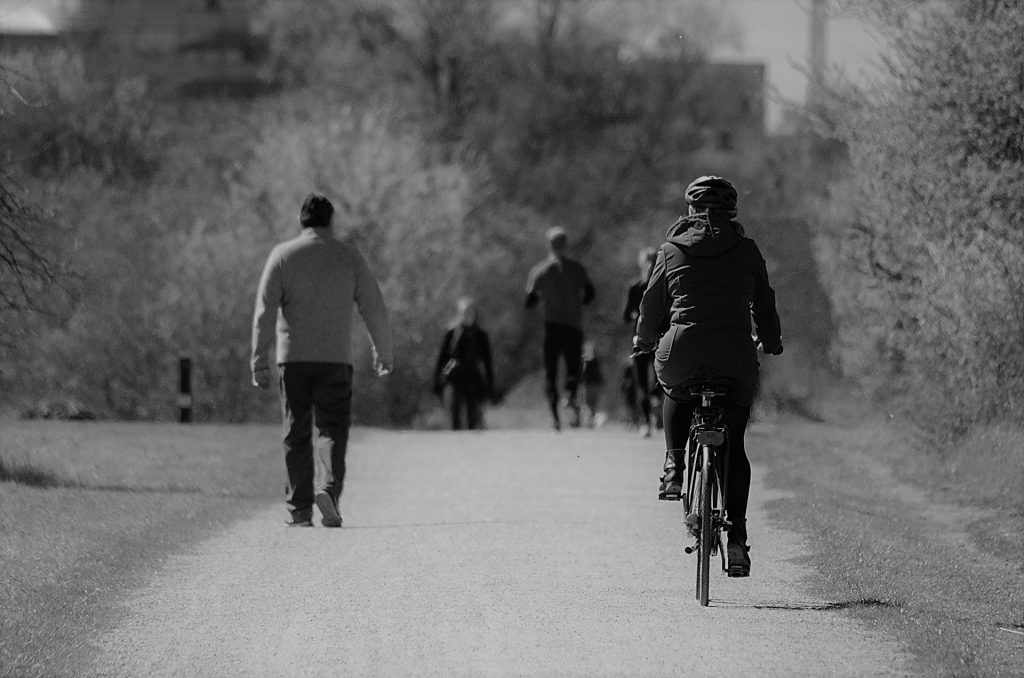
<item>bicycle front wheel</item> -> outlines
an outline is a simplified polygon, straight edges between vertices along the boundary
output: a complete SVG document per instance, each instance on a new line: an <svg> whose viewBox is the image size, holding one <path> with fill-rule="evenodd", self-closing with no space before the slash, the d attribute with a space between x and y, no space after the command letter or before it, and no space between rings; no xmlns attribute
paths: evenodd
<svg viewBox="0 0 1024 678"><path fill-rule="evenodd" d="M712 451L709 447L703 450L703 465L699 482L700 488L699 510L700 520L699 554L698 561L698 598L701 606L707 606L709 602L710 566L712 552L715 540L712 534L712 497L714 484L712 460Z"/></svg>

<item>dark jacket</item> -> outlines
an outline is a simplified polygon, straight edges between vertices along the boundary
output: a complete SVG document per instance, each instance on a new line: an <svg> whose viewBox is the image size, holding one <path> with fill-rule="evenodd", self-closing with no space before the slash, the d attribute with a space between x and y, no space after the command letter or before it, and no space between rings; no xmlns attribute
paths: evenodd
<svg viewBox="0 0 1024 678"><path fill-rule="evenodd" d="M445 334L438 357L434 374L434 391L440 391L447 384L464 391L474 397L483 398L493 392L493 375L491 351L488 334L477 325L464 326L460 324L448 329ZM452 360L456 361L449 375L444 379L445 366Z"/></svg>
<svg viewBox="0 0 1024 678"><path fill-rule="evenodd" d="M695 378L718 377L734 381L733 399L740 404L751 404L756 391L758 371L756 348L752 335L751 316L758 338L769 352L781 346L781 327L763 256L752 239L742 236L742 226L722 215L711 213L682 217L668 230L667 241L659 250L648 288L641 302L637 347L642 351L655 350L655 367L660 382L670 391ZM666 317L670 324L663 335L659 329Z"/></svg>
<svg viewBox="0 0 1024 678"><path fill-rule="evenodd" d="M623 312L623 319L624 323L635 327L639 314L640 303L649 282L642 278L637 278L631 282L627 290L626 300Z"/></svg>

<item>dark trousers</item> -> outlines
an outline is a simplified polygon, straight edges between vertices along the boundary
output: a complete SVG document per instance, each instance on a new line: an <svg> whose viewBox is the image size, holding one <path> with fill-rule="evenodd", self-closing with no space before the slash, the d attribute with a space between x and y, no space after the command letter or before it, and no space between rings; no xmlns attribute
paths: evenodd
<svg viewBox="0 0 1024 678"><path fill-rule="evenodd" d="M553 408L557 405L559 390L557 384L559 362L560 358L564 358L566 369L565 388L572 400L576 398L582 370L582 356L583 334L581 330L571 326L555 323L547 323L545 327L544 346L544 361L547 396Z"/></svg>
<svg viewBox="0 0 1024 678"><path fill-rule="evenodd" d="M649 426L651 421L651 396L650 379L653 362L653 353L642 353L633 358L634 382L636 386L638 401L642 415L641 426Z"/></svg>
<svg viewBox="0 0 1024 678"><path fill-rule="evenodd" d="M728 519L732 524L729 534L730 540L746 541L746 517L751 474L750 464L745 451L744 436L750 414L750 406L741 406L726 398L724 405L724 423L728 431L729 439L726 509ZM664 426L667 450L685 448L694 409L700 402L689 400L676 400L666 395L663 406Z"/></svg>
<svg viewBox="0 0 1024 678"><path fill-rule="evenodd" d="M466 428L473 430L482 428L482 418L481 399L479 395L480 388L472 384L468 385L453 383L448 393L452 430L462 430L462 412L466 412Z"/></svg>
<svg viewBox="0 0 1024 678"><path fill-rule="evenodd" d="M349 435L353 369L351 365L335 363L305 362L292 362L279 365L284 435L283 439L288 483L286 490L288 508L294 517L303 518L311 515L315 492L326 491L337 501L343 490L346 467L346 454ZM315 445L313 439L314 421L318 432L318 439ZM317 458L319 462L319 479L317 475ZM318 453L314 459L314 447Z"/></svg>

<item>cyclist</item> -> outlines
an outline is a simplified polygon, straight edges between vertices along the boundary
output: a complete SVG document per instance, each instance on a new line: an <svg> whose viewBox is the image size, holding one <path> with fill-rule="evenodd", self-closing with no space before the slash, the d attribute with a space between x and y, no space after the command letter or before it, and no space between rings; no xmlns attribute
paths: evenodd
<svg viewBox="0 0 1024 678"><path fill-rule="evenodd" d="M718 176L702 176L692 182L684 192L689 211L668 229L666 242L660 246L648 286L641 301L633 354L654 353L655 371L664 393L664 426L667 451L658 499L678 500L682 494L684 450L694 407L700 403L688 395L685 385L697 379L727 380L732 386L724 404L724 420L730 440L726 513L730 524L727 550L731 575L748 576L750 563L745 519L751 471L744 447L744 434L758 383L757 348L751 334L751 315L764 353L782 354L781 327L764 260L755 242L745 235L737 217L737 191L730 182ZM663 334L659 331L667 318L669 327Z"/></svg>

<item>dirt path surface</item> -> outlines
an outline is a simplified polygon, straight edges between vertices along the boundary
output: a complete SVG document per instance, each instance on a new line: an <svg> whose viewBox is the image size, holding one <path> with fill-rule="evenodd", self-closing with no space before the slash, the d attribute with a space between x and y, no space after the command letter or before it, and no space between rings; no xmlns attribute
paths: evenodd
<svg viewBox="0 0 1024 678"><path fill-rule="evenodd" d="M755 466L749 522L754 570L749 580L712 576L712 607L700 609L693 597L694 557L682 554L681 505L655 501L656 482L662 455L658 442L637 440L623 432L500 432L477 434L359 432L350 451L349 487L342 503L345 528L284 528L282 503L225 528L222 534L170 559L127 603L116 628L96 639L97 662L82 673L106 676L506 676L612 676L715 675L842 676L903 675L905 660L898 647L806 593L805 551L798 536L768 523L762 504L778 495L763 488L761 468ZM754 431L755 445L770 444Z"/></svg>

